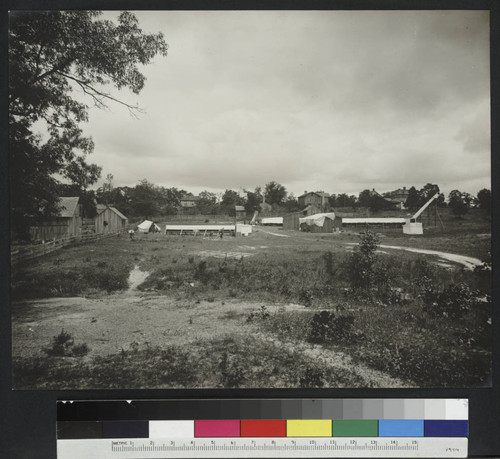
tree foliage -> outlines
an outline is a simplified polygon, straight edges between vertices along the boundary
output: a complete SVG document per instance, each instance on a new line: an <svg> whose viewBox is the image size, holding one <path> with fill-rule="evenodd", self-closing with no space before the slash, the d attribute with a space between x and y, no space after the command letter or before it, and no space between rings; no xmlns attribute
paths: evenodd
<svg viewBox="0 0 500 459"><path fill-rule="evenodd" d="M420 200L419 207L423 206L424 204L436 194L439 193L438 199L436 198L435 202L439 207L443 207L445 204L445 198L443 193L440 193L440 187L436 184L427 183L419 192Z"/></svg>
<svg viewBox="0 0 500 459"><path fill-rule="evenodd" d="M491 192L490 190L485 188L485 189L480 190L477 195L477 199L479 207L484 210L491 211Z"/></svg>
<svg viewBox="0 0 500 459"><path fill-rule="evenodd" d="M361 207L370 207L371 201L371 193L369 189L366 189L359 193L358 200L358 202Z"/></svg>
<svg viewBox="0 0 500 459"><path fill-rule="evenodd" d="M390 210L395 208L395 204L389 201L382 196L376 192L365 189L359 195L358 202L360 206L368 208L374 212L377 212L383 210Z"/></svg>
<svg viewBox="0 0 500 459"><path fill-rule="evenodd" d="M262 199L263 199L260 187L256 187L254 191L250 191L246 190L246 194L247 196L246 201L244 205L247 213L251 213L260 210L260 206L262 203Z"/></svg>
<svg viewBox="0 0 500 459"><path fill-rule="evenodd" d="M446 206L444 194L440 192L440 187L436 184L428 183L418 190L413 186L409 188L409 193L407 198L405 202L405 207L409 209L415 210L420 208L427 202L436 194L439 193L439 195L434 202L439 207L444 207Z"/></svg>
<svg viewBox="0 0 500 459"><path fill-rule="evenodd" d="M197 210L202 214L217 214L217 194L204 190L199 195L199 199L196 204Z"/></svg>
<svg viewBox="0 0 500 459"><path fill-rule="evenodd" d="M343 194L336 195L332 194L329 199L329 203L331 207L356 207L357 205L357 197L354 195L349 195L345 193L341 193Z"/></svg>
<svg viewBox="0 0 500 459"><path fill-rule="evenodd" d="M467 198L467 193L463 193L458 190L452 190L449 195L448 204L452 211L455 216L461 216L467 214L469 209L470 202Z"/></svg>
<svg viewBox="0 0 500 459"><path fill-rule="evenodd" d="M143 178L135 188L132 194L132 211L133 215L140 216L146 219L150 219L158 214L160 209L158 199L158 190L156 186L147 180Z"/></svg>
<svg viewBox="0 0 500 459"><path fill-rule="evenodd" d="M278 205L282 204L285 199L287 195L286 188L282 185L275 181L270 181L272 182L267 183L265 187L265 197L268 204L274 205Z"/></svg>
<svg viewBox="0 0 500 459"><path fill-rule="evenodd" d="M290 193L287 197L284 203L284 208L285 208L287 212L296 212L300 210L300 207L298 203L298 200L293 193Z"/></svg>
<svg viewBox="0 0 500 459"><path fill-rule="evenodd" d="M60 180L74 184L83 190L98 180L101 168L87 162L86 157L94 148L92 140L84 136L80 125L88 120L88 105L72 95L79 89L97 108L102 108L112 101L122 104L132 111L138 108L120 101L109 92L109 88L127 88L137 95L144 86L145 78L138 66L147 65L157 54L166 55L168 47L161 34L144 34L140 28L136 16L128 12L120 13L117 25L111 21L99 19L100 11L45 11L41 12L17 12L10 15L9 44L9 145L10 149L12 229L21 236L29 224L56 214L58 205L57 185Z"/></svg>
<svg viewBox="0 0 500 459"><path fill-rule="evenodd" d="M233 216L235 215L235 205L244 205L245 201L235 190L226 189L222 196L220 204L221 209L222 213L224 213Z"/></svg>
<svg viewBox="0 0 500 459"><path fill-rule="evenodd" d="M404 206L408 209L409 209L415 210L421 207L420 202L421 202L419 193L414 186L413 186L409 188L408 192L408 196L405 202Z"/></svg>

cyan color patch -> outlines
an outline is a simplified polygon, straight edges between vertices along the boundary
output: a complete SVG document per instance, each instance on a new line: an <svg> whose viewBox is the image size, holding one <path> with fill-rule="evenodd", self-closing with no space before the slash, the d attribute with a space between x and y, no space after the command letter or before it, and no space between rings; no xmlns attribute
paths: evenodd
<svg viewBox="0 0 500 459"><path fill-rule="evenodd" d="M379 420L379 437L424 437L424 420Z"/></svg>

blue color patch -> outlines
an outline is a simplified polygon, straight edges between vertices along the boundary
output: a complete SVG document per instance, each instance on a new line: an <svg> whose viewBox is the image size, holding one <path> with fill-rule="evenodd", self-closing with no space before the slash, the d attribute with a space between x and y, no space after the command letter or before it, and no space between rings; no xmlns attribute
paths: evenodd
<svg viewBox="0 0 500 459"><path fill-rule="evenodd" d="M424 420L379 420L379 437L424 437Z"/></svg>
<svg viewBox="0 0 500 459"><path fill-rule="evenodd" d="M468 437L468 421L464 420L424 420L424 431L425 437Z"/></svg>

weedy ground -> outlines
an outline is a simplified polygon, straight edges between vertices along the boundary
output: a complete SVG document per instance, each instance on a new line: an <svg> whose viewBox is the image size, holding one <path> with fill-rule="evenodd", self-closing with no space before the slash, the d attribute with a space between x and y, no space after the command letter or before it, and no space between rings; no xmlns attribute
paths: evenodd
<svg viewBox="0 0 500 459"><path fill-rule="evenodd" d="M188 236L138 235L134 242L123 236L68 248L12 269L14 383L16 388L68 388L257 387L377 387L398 386L439 387L486 385L491 368L491 276L488 268L471 271L452 263L451 267L438 266L436 258L407 252L388 250L374 252L368 274L354 262L360 240L357 232L325 235L261 228L248 237L205 238ZM378 236L378 243L438 250L486 259L490 246L490 223L486 216L478 212L461 219L445 215L445 232L428 232L422 237L408 237L392 231ZM127 291L129 275L135 267L149 274L134 292ZM370 288L360 288L355 276L369 276ZM146 336L149 328L157 331L141 341L133 334L139 327ZM142 325L135 327L126 322L131 316ZM282 233L290 237L277 237L267 233Z"/></svg>

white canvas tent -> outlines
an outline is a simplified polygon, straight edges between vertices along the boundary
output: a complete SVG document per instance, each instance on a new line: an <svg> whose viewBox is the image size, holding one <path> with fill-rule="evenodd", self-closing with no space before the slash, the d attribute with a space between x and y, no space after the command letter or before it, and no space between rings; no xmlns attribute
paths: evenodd
<svg viewBox="0 0 500 459"><path fill-rule="evenodd" d="M160 232L161 230L159 226L153 222L148 220L144 220L139 226L138 224L138 231L143 233L156 232Z"/></svg>
<svg viewBox="0 0 500 459"><path fill-rule="evenodd" d="M329 233L334 232L335 224L334 225L335 215L332 211L329 213L320 213L304 217L299 219L299 227L301 231L311 232L318 233Z"/></svg>
<svg viewBox="0 0 500 459"><path fill-rule="evenodd" d="M310 226L314 225L319 227L323 227L326 219L329 219L333 221L335 218L335 213L331 212L329 213L320 213L304 217L299 219L299 224L305 223Z"/></svg>

